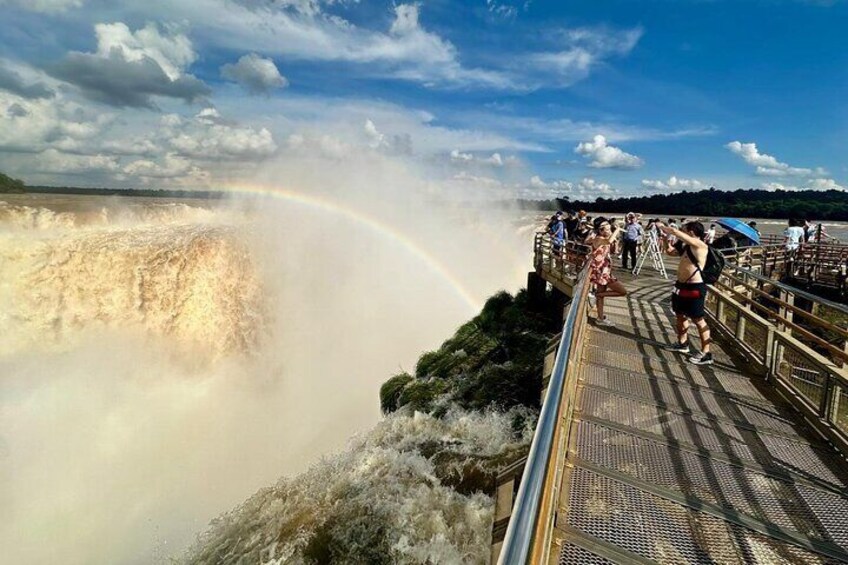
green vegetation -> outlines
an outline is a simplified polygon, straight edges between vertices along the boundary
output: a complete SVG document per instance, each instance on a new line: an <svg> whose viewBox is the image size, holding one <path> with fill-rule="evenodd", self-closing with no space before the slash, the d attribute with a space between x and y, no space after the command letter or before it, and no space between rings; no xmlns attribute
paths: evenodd
<svg viewBox="0 0 848 565"><path fill-rule="evenodd" d="M620 213L634 211L661 216L716 216L774 218L794 218L848 221L848 192L836 190L818 191L811 190L797 191L768 191L756 189L740 189L733 191L724 191L711 188L703 191L692 192L684 191L679 193L611 199L599 198L594 201L570 201L566 198L543 201L521 201L521 207L544 210L568 208Z"/></svg>
<svg viewBox="0 0 848 565"><path fill-rule="evenodd" d="M26 192L26 187L22 180L12 178L0 172L0 193L22 193Z"/></svg>
<svg viewBox="0 0 848 565"><path fill-rule="evenodd" d="M381 410L385 413L393 412L398 407L401 394L406 386L415 379L407 373L403 372L391 378L382 385L380 390Z"/></svg>
<svg viewBox="0 0 848 565"><path fill-rule="evenodd" d="M462 326L437 350L424 353L417 362L414 377L407 373L398 374L385 382L380 391L381 409L387 414L402 407L439 416L450 406L479 411L490 409L507 410L515 406L538 408L541 389L541 368L545 349L550 339L558 330L559 323L551 308L545 313L534 312L528 306L526 292L521 290L515 297L503 291L489 298L480 314Z"/></svg>

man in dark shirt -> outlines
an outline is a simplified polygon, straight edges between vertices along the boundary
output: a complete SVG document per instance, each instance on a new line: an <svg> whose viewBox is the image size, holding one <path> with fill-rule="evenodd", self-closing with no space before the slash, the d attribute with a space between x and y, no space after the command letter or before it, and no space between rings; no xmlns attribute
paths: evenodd
<svg viewBox="0 0 848 565"><path fill-rule="evenodd" d="M570 209L567 213L567 217L564 221L565 229L567 233L567 237L572 240L576 239L575 238L575 234L577 233L579 224L579 220L575 211Z"/></svg>

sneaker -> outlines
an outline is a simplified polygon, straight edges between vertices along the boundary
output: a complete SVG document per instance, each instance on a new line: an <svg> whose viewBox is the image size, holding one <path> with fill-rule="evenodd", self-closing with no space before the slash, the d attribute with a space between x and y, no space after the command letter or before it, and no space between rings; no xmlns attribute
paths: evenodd
<svg viewBox="0 0 848 565"><path fill-rule="evenodd" d="M614 327L615 323L605 316L603 319L599 319L595 321L597 326L610 327Z"/></svg>
<svg viewBox="0 0 848 565"><path fill-rule="evenodd" d="M595 309L597 304L597 299L595 293L591 292L588 295L588 301L590 309Z"/></svg>
<svg viewBox="0 0 848 565"><path fill-rule="evenodd" d="M712 353L705 353L699 352L694 355L688 358L688 362L698 365L709 365L713 364L713 358Z"/></svg>
<svg viewBox="0 0 848 565"><path fill-rule="evenodd" d="M688 341L684 343L677 343L673 345L667 347L667 350L674 352L683 353L690 353L690 347Z"/></svg>

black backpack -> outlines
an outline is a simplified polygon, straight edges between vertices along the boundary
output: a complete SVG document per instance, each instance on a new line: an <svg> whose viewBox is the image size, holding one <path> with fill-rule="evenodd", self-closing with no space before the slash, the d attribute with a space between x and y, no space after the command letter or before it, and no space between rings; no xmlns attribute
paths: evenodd
<svg viewBox="0 0 848 565"><path fill-rule="evenodd" d="M706 263L703 269L700 268L696 259L690 248L687 245L686 251L690 259L697 269L701 274L703 281L707 284L713 284L718 281L720 275L726 264L726 260L723 254L717 249L711 245L708 245L708 250L706 259Z"/></svg>

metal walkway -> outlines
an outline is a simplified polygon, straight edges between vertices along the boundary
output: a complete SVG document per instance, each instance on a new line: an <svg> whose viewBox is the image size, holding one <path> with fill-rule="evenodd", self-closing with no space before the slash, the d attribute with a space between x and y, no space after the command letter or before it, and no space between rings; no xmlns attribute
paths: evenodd
<svg viewBox="0 0 848 565"><path fill-rule="evenodd" d="M578 347L570 356L576 362L572 409L560 417L558 434L565 447L555 475L553 527L545 536L550 564L663 563L848 563L848 467L837 451L811 432L797 411L777 395L774 388L749 371L745 361L713 343L716 365L701 367L688 363L684 355L665 350L674 341L673 320L669 302L670 282L647 274L635 279L626 273L617 272L631 293L625 298L606 300L606 313L617 325L613 328L596 327L590 318ZM699 343L693 328L690 343Z"/></svg>

